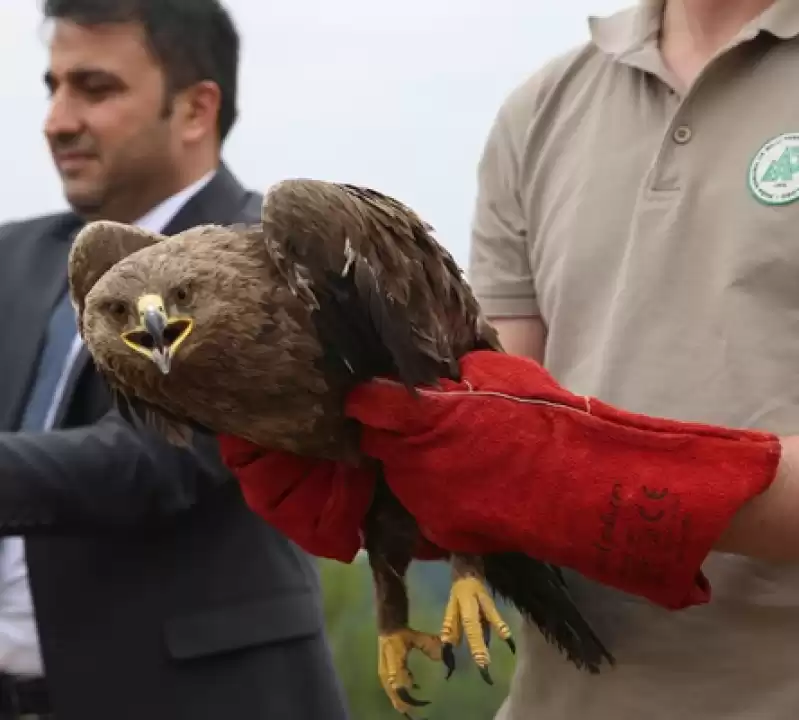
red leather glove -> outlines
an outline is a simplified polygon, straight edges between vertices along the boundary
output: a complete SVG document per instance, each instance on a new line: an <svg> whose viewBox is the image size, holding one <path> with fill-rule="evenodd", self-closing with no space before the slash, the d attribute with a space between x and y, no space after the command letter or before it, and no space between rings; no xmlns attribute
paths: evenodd
<svg viewBox="0 0 799 720"><path fill-rule="evenodd" d="M652 418L621 411L596 399L577 396L564 389L533 360L480 350L461 359L462 382L442 381L441 390L423 389L418 399L397 383L379 380L358 387L349 397L347 413L365 424L361 449L384 462L387 482L433 542L452 551L471 553L515 551L577 571L593 579L672 609L708 602L711 590L700 565L736 511L773 481L782 449L775 435Z"/></svg>
<svg viewBox="0 0 799 720"><path fill-rule="evenodd" d="M267 450L235 436L219 435L218 440L223 461L237 479L250 509L310 554L347 563L351 562L362 547L362 529L364 518L372 500L375 478L372 471L329 460L316 460L277 450ZM414 553L415 558L432 560L444 557L446 553L421 537Z"/></svg>
<svg viewBox="0 0 799 720"><path fill-rule="evenodd" d="M243 439L221 434L218 439L223 461L239 481L243 495L250 509L312 555L351 563L362 545L360 531L363 520L372 498L374 479L373 473L368 470L326 460L315 460L276 450L265 450Z"/></svg>

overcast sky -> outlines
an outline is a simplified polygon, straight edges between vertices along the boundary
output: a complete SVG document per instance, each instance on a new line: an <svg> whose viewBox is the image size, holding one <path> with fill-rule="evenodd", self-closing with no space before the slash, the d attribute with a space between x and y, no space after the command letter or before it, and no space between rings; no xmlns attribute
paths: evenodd
<svg viewBox="0 0 799 720"><path fill-rule="evenodd" d="M397 196L425 216L462 264L466 262L469 225L475 186L475 168L490 121L508 91L551 57L587 39L588 14L609 14L634 0L382 0L226 0L242 35L240 119L225 147L225 159L245 183L260 190L285 177L302 176L366 184ZM39 0L0 0L0 66L3 74L0 89L0 126L6 142L0 179L0 221L63 208L60 186L40 133L47 101L41 78L48 59L40 31Z"/></svg>

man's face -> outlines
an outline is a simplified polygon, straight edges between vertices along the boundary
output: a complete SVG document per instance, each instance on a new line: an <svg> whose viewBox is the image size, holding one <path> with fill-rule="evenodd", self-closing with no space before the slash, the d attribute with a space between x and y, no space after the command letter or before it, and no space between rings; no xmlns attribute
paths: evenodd
<svg viewBox="0 0 799 720"><path fill-rule="evenodd" d="M76 211L90 218L101 217L131 222L138 218L124 216L146 211L149 198L155 203L172 193L168 188L176 173L177 134L169 117L165 117L165 81L162 69L148 50L142 28L133 22L85 27L66 20L57 20L50 46L50 64L45 80L51 93L50 107L45 126L45 134L68 201Z"/></svg>

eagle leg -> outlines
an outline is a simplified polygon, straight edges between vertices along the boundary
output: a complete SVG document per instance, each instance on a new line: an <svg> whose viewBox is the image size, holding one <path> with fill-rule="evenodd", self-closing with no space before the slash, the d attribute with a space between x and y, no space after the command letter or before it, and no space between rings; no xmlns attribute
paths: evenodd
<svg viewBox="0 0 799 720"><path fill-rule="evenodd" d="M415 648L434 661L441 661L441 642L438 636L413 630L408 627L409 602L405 582L405 574L411 558L399 557L396 551L390 557L380 552L368 552L369 560L372 571L376 596L378 635L378 677L394 708L408 718L411 707L421 707L430 703L412 697L410 690L418 688L407 663L410 651Z"/></svg>
<svg viewBox="0 0 799 720"><path fill-rule="evenodd" d="M441 634L443 662L447 668L447 680L455 670L454 646L460 645L461 637L465 635L470 652L485 682L492 685L493 681L489 673L490 655L488 650L491 626L515 654L515 644L508 626L499 613L482 579L483 575L481 561L477 557L453 554L451 561L453 580L449 601L446 610Z"/></svg>

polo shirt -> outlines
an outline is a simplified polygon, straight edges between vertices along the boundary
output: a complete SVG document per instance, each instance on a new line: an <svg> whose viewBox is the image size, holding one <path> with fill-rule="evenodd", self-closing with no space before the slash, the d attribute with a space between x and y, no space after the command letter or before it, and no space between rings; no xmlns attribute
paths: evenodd
<svg viewBox="0 0 799 720"><path fill-rule="evenodd" d="M790 434L799 432L799 230L799 2L778 0L720 51L688 91L680 92L656 47L663 3L650 0L609 17L590 19L591 41L556 58L513 91L498 111L480 162L469 268L470 281L488 318L540 315L548 330L544 364L569 390L597 397L633 412ZM714 588L710 605L673 613L566 572L576 602L619 661L596 677L575 668L530 625L523 628L512 689L496 720L796 720L799 708L799 570L714 552L703 567Z"/></svg>

